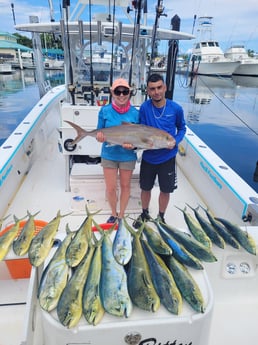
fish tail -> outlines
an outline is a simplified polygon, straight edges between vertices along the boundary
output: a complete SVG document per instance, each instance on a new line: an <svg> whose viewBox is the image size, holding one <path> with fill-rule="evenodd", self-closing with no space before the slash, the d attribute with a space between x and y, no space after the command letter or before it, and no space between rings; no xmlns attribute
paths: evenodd
<svg viewBox="0 0 258 345"><path fill-rule="evenodd" d="M79 126L74 123L69 121L64 121L69 124L75 129L77 133L77 137L75 138L71 144L72 145L73 145L77 144L80 140L86 136L87 136L88 132Z"/></svg>

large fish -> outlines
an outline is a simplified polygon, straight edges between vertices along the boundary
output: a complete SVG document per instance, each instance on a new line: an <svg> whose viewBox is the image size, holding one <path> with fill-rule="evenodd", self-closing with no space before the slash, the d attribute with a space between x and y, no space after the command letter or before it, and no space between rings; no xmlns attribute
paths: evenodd
<svg viewBox="0 0 258 345"><path fill-rule="evenodd" d="M234 238L236 239L245 250L254 255L256 255L256 245L255 241L249 233L243 230L237 225L225 219L217 217L215 217L215 219L223 224Z"/></svg>
<svg viewBox="0 0 258 345"><path fill-rule="evenodd" d="M132 238L130 233L126 227L124 223L124 219L119 219L118 229L117 229L113 243L113 254L117 262L122 265L126 265L129 261L131 259L132 253Z"/></svg>
<svg viewBox="0 0 258 345"><path fill-rule="evenodd" d="M212 246L212 244L211 240L205 232L198 221L188 212L187 212L186 208L182 209L178 208L180 207L174 206L178 209L182 212L183 212L184 219L187 225L189 230L191 233L196 239L197 240L209 248L213 247Z"/></svg>
<svg viewBox="0 0 258 345"><path fill-rule="evenodd" d="M167 224L162 224L161 227L168 235L175 239L181 244L183 245L185 249L197 258L202 261L209 262L213 262L217 261L216 257L215 257L210 248L207 247L198 241L193 237L188 235L188 234L177 229Z"/></svg>
<svg viewBox="0 0 258 345"><path fill-rule="evenodd" d="M74 234L67 226L66 229L67 234L66 236L56 251L54 255L47 266L44 270L42 274L39 286L38 294L39 302L40 306L45 310L49 312L53 310L57 305L62 292L64 289L67 283L69 272L69 267L66 262L65 257L66 250Z"/></svg>
<svg viewBox="0 0 258 345"><path fill-rule="evenodd" d="M193 255L187 250L177 241L168 234L165 230L163 226L164 224L160 225L162 223L155 221L155 223L162 237L168 245L172 248L173 254L173 256L178 259L177 260L186 265L193 268L198 270L202 270L203 268L202 264L201 264L200 260Z"/></svg>
<svg viewBox="0 0 258 345"><path fill-rule="evenodd" d="M89 324L96 325L100 322L104 315L105 311L101 301L100 294L100 282L102 263L101 265L102 260L101 245L103 237L102 236L101 240L96 243L96 246L92 260L88 274L85 286L84 286L82 302L83 314L85 318Z"/></svg>
<svg viewBox="0 0 258 345"><path fill-rule="evenodd" d="M28 252L28 255L31 265L37 267L42 264L49 253L53 245L56 233L57 233L61 218L66 216L69 214L63 215L61 215L59 210L55 218L52 219L47 225L43 227L39 233L32 239Z"/></svg>
<svg viewBox="0 0 258 345"><path fill-rule="evenodd" d="M177 315L181 313L182 309L182 298L180 293L177 287L174 279L170 271L162 259L156 254L155 254L151 248L145 240L141 240L142 246L149 265L152 279L156 290L160 298L160 300L164 307L170 312Z"/></svg>
<svg viewBox="0 0 258 345"><path fill-rule="evenodd" d="M225 247L225 242L224 240L209 222L199 213L197 208L194 208L189 205L188 205L193 211L197 220L198 220L201 226L207 235L211 240L214 244L215 244L220 248L224 249Z"/></svg>
<svg viewBox="0 0 258 345"><path fill-rule="evenodd" d="M69 121L65 121L73 127L77 132L77 137L72 141L70 145L72 146L76 144L86 136L90 136L96 138L96 134L101 131L104 135L105 141L111 144L121 145L124 143L129 143L136 147L140 149L155 149L166 148L171 149L175 147L176 143L175 139L167 132L157 128L140 124L124 123L124 121L121 125L87 131L82 128L74 123Z"/></svg>
<svg viewBox="0 0 258 345"><path fill-rule="evenodd" d="M129 263L129 266L127 274L128 276L128 288L130 296L134 304L144 310L156 312L160 306L160 299L155 289L151 276L150 269L148 264L140 241L140 237L142 233L143 229L143 224L140 228L136 233L126 222L126 225L133 236L133 250L132 257Z"/></svg>
<svg viewBox="0 0 258 345"><path fill-rule="evenodd" d="M184 265L183 265L172 256L165 256L163 257L171 272L174 278L180 292L182 296L191 306L195 311L204 313L205 309L205 302L202 294L200 289L198 285L190 273Z"/></svg>
<svg viewBox="0 0 258 345"><path fill-rule="evenodd" d="M70 267L74 267L78 265L81 261L85 255L88 249L89 243L91 239L92 223L92 219L93 215L97 214L99 211L93 212L95 213L90 213L86 205L87 218L86 216L86 218L76 232L70 244L67 249L66 254L66 258L67 262Z"/></svg>
<svg viewBox="0 0 258 345"><path fill-rule="evenodd" d="M20 226L20 223L22 219L17 219L14 215L14 218L15 224L6 232L1 236L0 237L0 261L4 259L8 252L14 240L18 234Z"/></svg>
<svg viewBox="0 0 258 345"><path fill-rule="evenodd" d="M128 291L127 282L127 277L124 266L119 264L114 257L113 252L113 244L110 235L114 229L115 225L110 229L104 232L98 224L93 220L94 224L104 237L102 243L102 266L100 282L100 293L102 304L106 312L112 315L123 317L121 316L130 317L133 307Z"/></svg>
<svg viewBox="0 0 258 345"><path fill-rule="evenodd" d="M22 256L26 254L27 253L36 229L36 226L34 220L35 216L41 211L39 211L33 215L28 211L27 212L29 218L23 227L20 233L17 238L13 243L13 249L14 253L18 256Z"/></svg>
<svg viewBox="0 0 258 345"><path fill-rule="evenodd" d="M233 248L238 249L240 248L240 246L238 242L236 240L228 231L223 224L215 220L214 216L211 213L208 209L206 209L200 205L199 205L205 212L211 224L214 228L217 231L227 244L231 245Z"/></svg>
<svg viewBox="0 0 258 345"><path fill-rule="evenodd" d="M146 236L148 243L155 253L159 254L168 255L172 255L172 249L163 239L158 231L156 231L151 227L145 223L144 226L143 231L145 236Z"/></svg>
<svg viewBox="0 0 258 345"><path fill-rule="evenodd" d="M85 285L95 247L91 244L87 253L81 262L76 268L75 271L65 287L59 299L57 306L57 312L58 318L62 325L68 328L75 327L79 321L82 315L82 300L84 285Z"/></svg>

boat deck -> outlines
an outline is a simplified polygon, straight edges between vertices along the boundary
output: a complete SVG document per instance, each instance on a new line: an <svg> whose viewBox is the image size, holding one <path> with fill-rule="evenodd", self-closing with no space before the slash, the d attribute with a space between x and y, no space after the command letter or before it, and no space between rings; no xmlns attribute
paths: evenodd
<svg viewBox="0 0 258 345"><path fill-rule="evenodd" d="M41 211L37 218L42 220L49 221L56 215L57 211L61 209L61 214L66 214L72 211L71 207L73 200L72 192L65 192L65 160L63 155L57 153L58 148L57 141L58 134L55 130L44 150L40 152L35 163L24 180L15 198L6 213L22 218L26 215L27 210L33 213ZM221 286L225 289L225 294L223 291L215 292L215 301L212 326L211 327L211 340L209 345L227 345L227 339L231 339L235 327L243 327L242 338L238 335L234 341L234 345L240 345L246 340L250 343L254 343L257 338L257 329L253 323L258 314L258 295L253 293L258 280L257 276L241 281L238 300L230 297L225 301L224 296L231 296L233 291L229 291L234 287L234 281L226 279ZM20 345L24 335L24 321L26 309L26 303L29 281L28 279L12 280L3 261L0 266L0 345ZM197 192L193 190L189 182L178 167L178 189L172 194L169 207L166 216L167 223L181 229L187 229L182 213L173 206L184 208L186 202L194 207L203 202ZM85 217L85 212L73 210L72 214L61 220L60 231L64 231L67 221L72 229L77 229ZM215 278L211 286L219 287L218 279L222 279L219 264L213 264L208 267L208 275ZM154 218L157 214L158 186L153 189L152 202L150 213ZM105 210L93 217L99 223L105 223L109 211ZM215 248L215 253L222 256L220 262L225 261L223 250ZM104 200L104 190L100 187L97 198ZM139 207L133 214L128 210L131 217L136 218L141 211ZM243 251L242 260L249 260L251 256ZM235 256L235 251L228 249L227 255ZM102 169L101 167L96 167L99 171L100 175L96 175L96 179L100 178ZM252 262L257 266L257 258L251 257ZM13 219L9 217L7 222L11 223ZM244 320L248 316L248 325ZM246 294L248 289L250 295ZM12 257L11 252L8 257ZM241 309L241 315L238 314Z"/></svg>

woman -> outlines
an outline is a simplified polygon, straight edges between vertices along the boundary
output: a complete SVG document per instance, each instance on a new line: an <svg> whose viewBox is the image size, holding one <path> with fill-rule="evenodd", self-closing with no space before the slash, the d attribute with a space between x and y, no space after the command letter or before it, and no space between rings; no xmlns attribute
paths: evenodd
<svg viewBox="0 0 258 345"><path fill-rule="evenodd" d="M106 196L111 209L111 215L107 221L107 223L114 223L117 219L123 217L130 197L131 179L137 158L136 153L132 150L133 146L129 143L125 143L122 145L111 145L105 141L105 138L103 132L99 131L96 137L98 141L103 142L101 154L101 164L103 169L106 187ZM119 125L123 122L139 123L139 117L138 110L130 104L130 100L131 92L130 87L127 81L121 78L115 80L111 88L112 103L102 107L99 113L97 129ZM118 213L117 206L118 197L117 194L117 183L119 177L120 189L120 207Z"/></svg>

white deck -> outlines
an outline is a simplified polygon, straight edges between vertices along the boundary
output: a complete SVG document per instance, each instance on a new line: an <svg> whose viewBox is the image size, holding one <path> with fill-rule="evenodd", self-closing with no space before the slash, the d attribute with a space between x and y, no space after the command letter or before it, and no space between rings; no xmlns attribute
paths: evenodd
<svg viewBox="0 0 258 345"><path fill-rule="evenodd" d="M220 259L218 263L206 265L208 275L211 280L215 298L214 315L211 330L211 339L209 345L225 345L234 338L234 345L239 345L245 342L252 344L257 343L258 333L255 323L258 313L258 295L254 288L258 286L257 275L246 279L231 279L223 277L221 265L228 255L236 255L236 251L229 248L225 250L215 249L217 255ZM49 221L54 217L59 209L63 215L71 211L72 192L65 192L65 160L63 154L57 154L58 147L57 142L57 132L55 131L45 149L40 154L17 194L7 213L14 214L18 217L23 217L28 210L32 213L41 210L38 219ZM0 280L0 345L20 345L24 330L25 305L29 280L11 280L3 262L0 264ZM203 201L192 188L178 167L178 188L172 196L166 217L167 223L182 229L186 229L182 213L173 206L176 205L183 208L186 202L194 206ZM81 210L61 220L60 231L64 231L65 225L68 221L71 228L76 229L81 223L85 216ZM157 210L158 187L153 190L153 202L150 210L151 216L156 216ZM252 262L256 274L257 258L241 251L242 260ZM107 211L95 216L96 222L105 223L107 216ZM104 190L100 189L96 197L104 199ZM242 332L236 332L235 338L234 333L236 327L242 327ZM136 217L140 211L140 207L138 212L129 215ZM4 305L9 303L15 303L12 307ZM99 167L99 176L103 168ZM254 226L252 230L258 232ZM9 223L13 221L10 217Z"/></svg>

